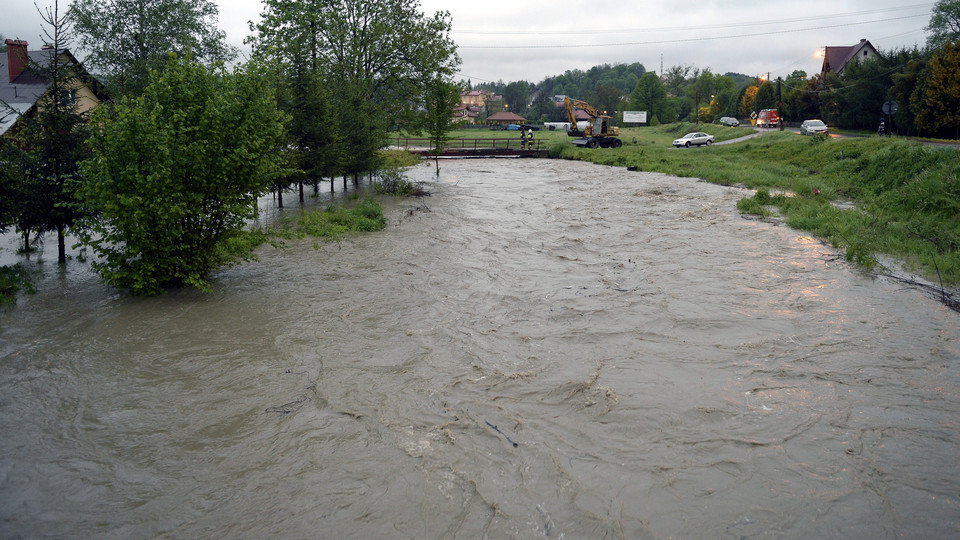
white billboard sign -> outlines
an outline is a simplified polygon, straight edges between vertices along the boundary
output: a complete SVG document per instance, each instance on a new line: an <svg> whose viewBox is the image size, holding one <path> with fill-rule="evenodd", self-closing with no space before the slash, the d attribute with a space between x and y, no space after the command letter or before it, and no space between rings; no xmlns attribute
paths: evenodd
<svg viewBox="0 0 960 540"><path fill-rule="evenodd" d="M647 123L647 111L623 111L623 123Z"/></svg>

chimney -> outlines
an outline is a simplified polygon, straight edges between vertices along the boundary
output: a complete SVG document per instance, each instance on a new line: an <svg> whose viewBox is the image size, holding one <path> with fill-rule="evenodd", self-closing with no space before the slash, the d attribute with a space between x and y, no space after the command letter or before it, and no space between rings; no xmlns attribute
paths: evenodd
<svg viewBox="0 0 960 540"><path fill-rule="evenodd" d="M6 39L5 43L7 47L7 59L9 74L9 82L11 83L27 68L27 50L28 42L21 40L16 40Z"/></svg>

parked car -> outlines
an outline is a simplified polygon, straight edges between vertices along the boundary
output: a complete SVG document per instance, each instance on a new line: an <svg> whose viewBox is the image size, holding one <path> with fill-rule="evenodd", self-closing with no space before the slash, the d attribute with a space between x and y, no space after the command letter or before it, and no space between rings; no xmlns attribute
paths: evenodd
<svg viewBox="0 0 960 540"><path fill-rule="evenodd" d="M800 127L800 133L803 135L811 135L817 133L821 133L825 134L828 133L828 127L824 122L818 119L812 119L810 120L805 120Z"/></svg>
<svg viewBox="0 0 960 540"><path fill-rule="evenodd" d="M736 118L732 117L721 117L719 122L722 125L730 127L736 127L740 125L740 121Z"/></svg>
<svg viewBox="0 0 960 540"><path fill-rule="evenodd" d="M701 132L695 132L693 133L689 133L679 139L674 140L672 144L678 148L682 146L688 147L692 146L711 145L714 141L714 136Z"/></svg>

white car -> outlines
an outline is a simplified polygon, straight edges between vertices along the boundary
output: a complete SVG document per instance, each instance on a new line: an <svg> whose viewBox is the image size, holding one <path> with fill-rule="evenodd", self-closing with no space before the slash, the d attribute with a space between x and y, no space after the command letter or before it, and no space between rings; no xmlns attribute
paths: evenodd
<svg viewBox="0 0 960 540"><path fill-rule="evenodd" d="M692 146L711 145L714 141L714 136L701 132L695 132L693 133L689 133L679 139L673 141L673 146L678 148L682 146L688 147Z"/></svg>
<svg viewBox="0 0 960 540"><path fill-rule="evenodd" d="M812 119L810 120L805 120L800 127L800 133L803 135L810 135L818 133L828 133L828 127L824 122L818 119Z"/></svg>

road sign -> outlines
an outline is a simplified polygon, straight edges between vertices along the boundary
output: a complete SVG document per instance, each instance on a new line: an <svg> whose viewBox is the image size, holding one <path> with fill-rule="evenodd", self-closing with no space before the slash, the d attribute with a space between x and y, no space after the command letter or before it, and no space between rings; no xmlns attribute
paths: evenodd
<svg viewBox="0 0 960 540"><path fill-rule="evenodd" d="M883 114L891 115L896 114L898 110L898 105L896 101L891 100L884 103L882 107Z"/></svg>

